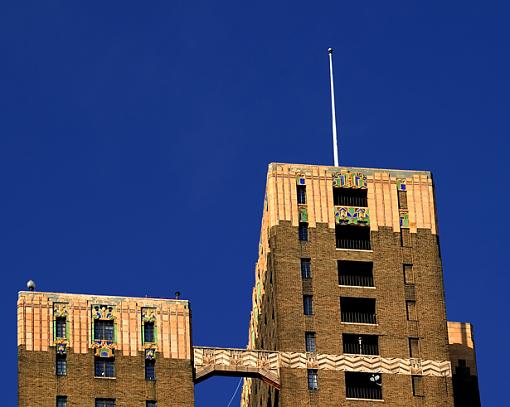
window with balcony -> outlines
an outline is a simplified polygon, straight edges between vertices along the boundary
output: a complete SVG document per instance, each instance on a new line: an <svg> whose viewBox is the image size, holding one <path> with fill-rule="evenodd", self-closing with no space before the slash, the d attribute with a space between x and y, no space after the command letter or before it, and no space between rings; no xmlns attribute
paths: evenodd
<svg viewBox="0 0 510 407"><path fill-rule="evenodd" d="M366 298L340 297L341 322L353 323L376 324L376 304L375 299Z"/></svg>
<svg viewBox="0 0 510 407"><path fill-rule="evenodd" d="M368 207L367 190L368 189L335 188L333 190L334 206L347 206L364 207Z"/></svg>
<svg viewBox="0 0 510 407"><path fill-rule="evenodd" d="M306 186L304 185L298 185L297 188L297 203L300 204L306 204Z"/></svg>
<svg viewBox="0 0 510 407"><path fill-rule="evenodd" d="M56 338L66 338L66 318L64 317L57 317L55 320L55 332Z"/></svg>
<svg viewBox="0 0 510 407"><path fill-rule="evenodd" d="M308 233L308 223L304 222L300 222L299 225L298 236L300 241L308 241L309 238Z"/></svg>
<svg viewBox="0 0 510 407"><path fill-rule="evenodd" d="M66 355L64 354L57 354L56 357L56 375L59 376L63 376L67 375L67 362Z"/></svg>
<svg viewBox="0 0 510 407"><path fill-rule="evenodd" d="M308 389L311 390L317 390L318 388L318 371L315 369L308 369Z"/></svg>
<svg viewBox="0 0 510 407"><path fill-rule="evenodd" d="M343 249L367 250L371 250L370 234L370 228L367 226L343 225L337 225L335 229L336 244L336 248Z"/></svg>
<svg viewBox="0 0 510 407"><path fill-rule="evenodd" d="M354 372L345 372L346 398L369 399L382 400L382 379L381 374Z"/></svg>
<svg viewBox="0 0 510 407"><path fill-rule="evenodd" d="M310 279L312 278L311 267L311 260L308 258L302 258L301 261L301 275L302 279Z"/></svg>
<svg viewBox="0 0 510 407"><path fill-rule="evenodd" d="M347 334L342 334L343 344L343 352L351 354L372 355L379 355L378 340L378 335L369 335Z"/></svg>
<svg viewBox="0 0 510 407"><path fill-rule="evenodd" d="M305 335L305 340L306 352L316 352L316 336L315 332L306 332Z"/></svg>
<svg viewBox="0 0 510 407"><path fill-rule="evenodd" d="M313 315L313 296L311 295L304 295L303 297L303 301L304 315Z"/></svg>
<svg viewBox="0 0 510 407"><path fill-rule="evenodd" d="M95 377L114 378L115 376L115 367L114 358L107 358L95 357Z"/></svg>
<svg viewBox="0 0 510 407"><path fill-rule="evenodd" d="M373 274L373 262L351 261L338 261L337 265L339 285L367 287L374 287Z"/></svg>
<svg viewBox="0 0 510 407"><path fill-rule="evenodd" d="M103 340L114 341L114 320L99 320L95 319L94 322L94 340Z"/></svg>

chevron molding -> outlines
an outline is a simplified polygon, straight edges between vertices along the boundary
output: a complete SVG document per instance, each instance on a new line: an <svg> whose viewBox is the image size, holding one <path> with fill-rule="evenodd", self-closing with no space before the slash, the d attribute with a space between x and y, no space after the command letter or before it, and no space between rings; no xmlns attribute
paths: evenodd
<svg viewBox="0 0 510 407"><path fill-rule="evenodd" d="M194 366L197 372L217 367L217 370L237 372L242 368L259 369L271 373L279 377L279 368L332 370L337 371L370 372L393 374L451 377L451 365L449 361L442 361L415 359L385 358L378 356L346 355L334 355L314 353L277 352L259 351L253 350L194 347Z"/></svg>

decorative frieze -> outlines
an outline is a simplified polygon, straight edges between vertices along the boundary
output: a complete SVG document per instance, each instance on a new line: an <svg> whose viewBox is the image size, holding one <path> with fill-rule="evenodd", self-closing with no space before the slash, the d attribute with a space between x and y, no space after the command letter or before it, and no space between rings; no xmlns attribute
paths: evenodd
<svg viewBox="0 0 510 407"><path fill-rule="evenodd" d="M403 210L401 209L399 210L400 228L406 229L410 227L409 224L409 214L407 210Z"/></svg>
<svg viewBox="0 0 510 407"><path fill-rule="evenodd" d="M406 179L404 178L397 178L396 183L398 192L399 191L407 191Z"/></svg>
<svg viewBox="0 0 510 407"><path fill-rule="evenodd" d="M142 308L142 322L144 323L148 322L149 323L155 323L156 321L156 308Z"/></svg>
<svg viewBox="0 0 510 407"><path fill-rule="evenodd" d="M53 317L56 318L67 318L69 313L68 310L68 304L66 303L54 303L53 306Z"/></svg>
<svg viewBox="0 0 510 407"><path fill-rule="evenodd" d="M92 317L93 319L104 320L114 320L115 318L114 311L114 307L110 305L93 305L92 308Z"/></svg>
<svg viewBox="0 0 510 407"><path fill-rule="evenodd" d="M296 184L299 185L306 185L306 179L304 175L303 174L300 174L296 175Z"/></svg>
<svg viewBox="0 0 510 407"><path fill-rule="evenodd" d="M336 224L343 225L347 225L370 226L370 216L369 209L364 207L355 207L335 206L335 220Z"/></svg>
<svg viewBox="0 0 510 407"><path fill-rule="evenodd" d="M308 222L308 213L306 205L298 205L299 218L299 222Z"/></svg>
<svg viewBox="0 0 510 407"><path fill-rule="evenodd" d="M109 358L114 356L116 346L114 342L113 341L105 340L95 340L92 345L92 347L94 351L95 356L103 358Z"/></svg>
<svg viewBox="0 0 510 407"><path fill-rule="evenodd" d="M341 172L333 174L333 186L335 187L348 188L352 188L365 189L368 187L367 176L359 172L353 173L348 171L346 172Z"/></svg>

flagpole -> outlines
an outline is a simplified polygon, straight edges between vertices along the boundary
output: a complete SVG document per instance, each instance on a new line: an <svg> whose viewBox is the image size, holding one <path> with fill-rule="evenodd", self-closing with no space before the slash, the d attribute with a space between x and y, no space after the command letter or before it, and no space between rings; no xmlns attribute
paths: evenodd
<svg viewBox="0 0 510 407"><path fill-rule="evenodd" d="M330 76L331 98L332 120L333 145L334 161L334 166L339 166L338 150L337 141L336 115L335 108L334 83L333 78L333 63L332 59L333 49L329 47L328 52L329 56Z"/></svg>

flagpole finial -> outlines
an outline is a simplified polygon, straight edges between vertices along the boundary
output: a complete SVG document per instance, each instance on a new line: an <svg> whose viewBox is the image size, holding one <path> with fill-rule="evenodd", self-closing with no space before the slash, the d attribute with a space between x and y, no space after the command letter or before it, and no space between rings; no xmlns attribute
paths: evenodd
<svg viewBox="0 0 510 407"><path fill-rule="evenodd" d="M333 53L333 49L332 48L328 48L328 53L331 54Z"/></svg>

